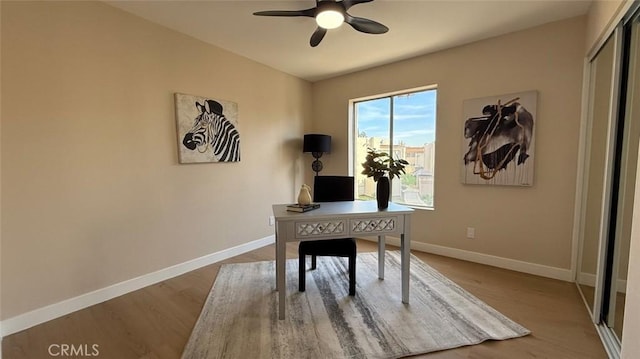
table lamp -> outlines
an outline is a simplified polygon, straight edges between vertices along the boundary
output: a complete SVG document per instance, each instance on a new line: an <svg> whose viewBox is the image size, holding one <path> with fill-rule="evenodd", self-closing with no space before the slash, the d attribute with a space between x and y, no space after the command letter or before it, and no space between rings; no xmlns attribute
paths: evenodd
<svg viewBox="0 0 640 359"><path fill-rule="evenodd" d="M331 136L327 135L319 134L305 134L304 137L303 148L303 152L310 152L315 159L312 163L312 168L316 173L316 177L320 171L321 171L323 167L322 162L318 159L326 152L330 152L331 148Z"/></svg>

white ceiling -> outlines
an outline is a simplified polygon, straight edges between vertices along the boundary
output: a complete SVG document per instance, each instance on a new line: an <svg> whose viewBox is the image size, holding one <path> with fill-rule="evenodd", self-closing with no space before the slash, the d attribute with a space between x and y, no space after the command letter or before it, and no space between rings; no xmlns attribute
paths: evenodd
<svg viewBox="0 0 640 359"><path fill-rule="evenodd" d="M587 13L591 0L502 0L498 1L476 0L378 0L353 6L348 12L353 16L369 18L390 27L390 32L380 35L363 34L344 24L339 28L328 32L318 47L310 48L309 39L316 27L314 19L306 17L273 17L253 16L253 12L267 10L297 10L315 7L315 0L261 1L223 1L164 0L160 1L105 1L109 4L180 32L290 74L311 81L324 79L441 50L562 19Z"/></svg>

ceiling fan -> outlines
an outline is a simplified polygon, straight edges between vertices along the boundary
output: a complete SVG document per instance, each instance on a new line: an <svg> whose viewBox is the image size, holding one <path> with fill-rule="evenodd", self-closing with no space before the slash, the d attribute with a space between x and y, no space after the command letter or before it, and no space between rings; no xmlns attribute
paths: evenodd
<svg viewBox="0 0 640 359"><path fill-rule="evenodd" d="M295 17L302 16L315 18L318 27L312 35L310 39L310 45L315 48L321 41L325 35L328 29L338 28L344 21L358 31L371 34L381 34L386 33L389 29L384 25L369 19L351 16L346 11L354 5L374 1L372 0L316 0L316 7L303 10L278 10L254 12L253 15L262 16L272 16Z"/></svg>

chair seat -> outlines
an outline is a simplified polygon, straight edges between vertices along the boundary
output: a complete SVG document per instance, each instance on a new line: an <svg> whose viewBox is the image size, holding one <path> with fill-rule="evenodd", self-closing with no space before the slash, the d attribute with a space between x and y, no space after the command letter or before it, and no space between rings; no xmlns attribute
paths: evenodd
<svg viewBox="0 0 640 359"><path fill-rule="evenodd" d="M311 241L304 241L299 243L299 254L322 256L333 256L348 257L354 255L356 255L357 251L356 243L354 238L348 238L344 239L319 240Z"/></svg>

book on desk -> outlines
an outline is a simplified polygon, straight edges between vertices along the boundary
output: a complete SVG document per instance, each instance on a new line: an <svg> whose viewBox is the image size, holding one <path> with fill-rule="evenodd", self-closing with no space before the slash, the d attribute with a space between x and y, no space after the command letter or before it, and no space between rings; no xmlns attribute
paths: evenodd
<svg viewBox="0 0 640 359"><path fill-rule="evenodd" d="M307 205L295 204L287 205L287 211L294 212L305 212L310 211L316 209L320 207L320 203L312 203Z"/></svg>

